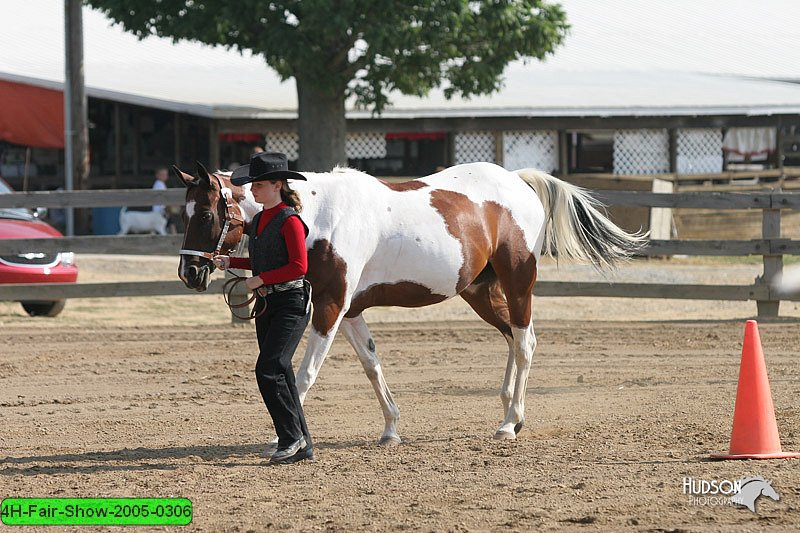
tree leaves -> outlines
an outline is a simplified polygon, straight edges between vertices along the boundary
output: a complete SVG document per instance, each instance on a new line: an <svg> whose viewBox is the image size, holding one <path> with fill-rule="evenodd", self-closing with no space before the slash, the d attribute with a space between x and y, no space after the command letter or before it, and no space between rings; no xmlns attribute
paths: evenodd
<svg viewBox="0 0 800 533"><path fill-rule="evenodd" d="M153 35L223 46L260 55L284 80L295 76L317 90L355 96L358 105L380 112L389 102L388 94L393 91L422 96L434 88L444 85L446 97L461 95L467 97L494 92L501 87L503 70L509 62L522 58L544 59L563 42L569 27L562 7L539 0L517 1L483 0L428 0L413 2L389 0L289 0L279 1L245 0L85 0L87 4L97 9L140 38Z"/></svg>
<svg viewBox="0 0 800 533"><path fill-rule="evenodd" d="M466 97L495 92L502 86L502 74L508 62L521 58L543 59L561 44L569 28L562 7L539 0L424 0L413 2L387 0L83 0L140 38L152 35L221 46L262 56L283 80L293 77L297 80L299 110L300 169L324 170L346 161L344 100L353 96L357 106L370 109L377 114L390 104L389 95L394 91L422 97L441 85L447 98L459 95Z"/></svg>

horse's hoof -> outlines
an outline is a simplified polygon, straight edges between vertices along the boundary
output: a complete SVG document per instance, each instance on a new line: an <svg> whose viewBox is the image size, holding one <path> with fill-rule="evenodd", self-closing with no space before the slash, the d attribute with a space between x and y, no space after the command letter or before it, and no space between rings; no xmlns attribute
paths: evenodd
<svg viewBox="0 0 800 533"><path fill-rule="evenodd" d="M378 441L378 445L385 448L392 448L397 446L401 444L402 442L400 438L396 436L387 436L382 438Z"/></svg>
<svg viewBox="0 0 800 533"><path fill-rule="evenodd" d="M522 420L514 426L514 432L515 434L519 434L524 424L524 420Z"/></svg>
<svg viewBox="0 0 800 533"><path fill-rule="evenodd" d="M515 440L516 438L516 434L511 432L503 431L499 431L499 430L494 434L493 439L496 440Z"/></svg>

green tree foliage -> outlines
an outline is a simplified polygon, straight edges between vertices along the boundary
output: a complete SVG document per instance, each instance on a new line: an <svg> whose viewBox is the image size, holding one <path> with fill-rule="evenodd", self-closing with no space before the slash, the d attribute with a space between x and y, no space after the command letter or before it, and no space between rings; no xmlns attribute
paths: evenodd
<svg viewBox="0 0 800 533"><path fill-rule="evenodd" d="M333 164L345 162L345 99L353 97L357 105L379 113L390 103L389 94L393 91L424 97L432 88L442 87L447 97L489 94L501 88L503 70L510 61L526 58L543 59L562 43L569 28L562 7L539 0L425 0L413 2L385 0L83 0L139 37L158 36L224 46L262 56L284 81L294 76L298 89L301 168L307 170L329 170Z"/></svg>

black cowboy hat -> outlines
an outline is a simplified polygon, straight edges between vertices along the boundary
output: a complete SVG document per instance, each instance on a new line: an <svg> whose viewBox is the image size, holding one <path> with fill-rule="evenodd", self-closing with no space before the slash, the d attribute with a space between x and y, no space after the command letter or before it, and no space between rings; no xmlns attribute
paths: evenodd
<svg viewBox="0 0 800 533"><path fill-rule="evenodd" d="M251 182L265 180L288 180L286 179L307 180L301 173L288 170L288 163L286 155L282 153L273 153L261 152L251 156L250 160L250 164L241 166L235 169L231 175L231 182L235 185L239 186Z"/></svg>

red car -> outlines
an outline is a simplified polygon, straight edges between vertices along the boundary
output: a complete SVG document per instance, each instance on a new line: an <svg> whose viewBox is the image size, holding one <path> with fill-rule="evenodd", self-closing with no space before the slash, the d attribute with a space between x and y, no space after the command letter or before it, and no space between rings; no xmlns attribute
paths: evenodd
<svg viewBox="0 0 800 533"><path fill-rule="evenodd" d="M77 281L78 270L72 252L50 253L36 252L34 245L31 252L15 255L0 255L0 283L65 283ZM48 224L40 220L31 211L21 208L0 208L0 239L29 239L63 237L60 232ZM65 300L54 301L21 301L21 305L30 316L56 316L64 309ZM9 185L0 177L0 194L13 192Z"/></svg>

